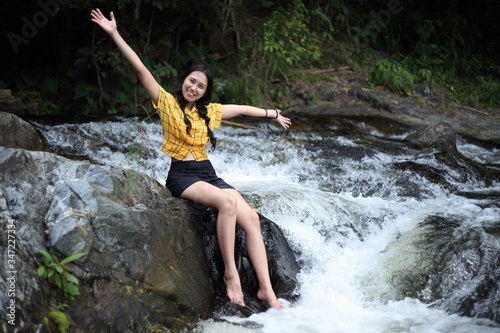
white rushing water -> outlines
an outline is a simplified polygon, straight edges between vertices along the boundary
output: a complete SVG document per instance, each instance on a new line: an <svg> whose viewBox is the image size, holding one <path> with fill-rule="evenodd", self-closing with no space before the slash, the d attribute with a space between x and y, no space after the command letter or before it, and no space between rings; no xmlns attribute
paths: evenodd
<svg viewBox="0 0 500 333"><path fill-rule="evenodd" d="M412 298L396 299L394 287L387 281L392 271L412 268L411 249L393 249L394 243L404 235L408 234L427 217L433 215L460 216L476 225L498 220L500 212L497 208L485 207L479 199L473 200L452 194L437 185L407 171L393 169L394 162L416 161L441 168L430 154L416 154L410 151L396 156L377 151L354 159L337 159L324 153L330 145L339 149L356 149L360 144L353 139L314 132L238 129L226 127L217 132L219 143L217 150L209 155L220 176L239 190L259 212L279 225L293 249L302 268L298 277L300 285L298 302L287 303L287 308L281 311L271 310L247 318L225 317L225 322L207 320L197 327L197 332L240 332L383 333L402 332L443 333L500 332L499 326L490 321L453 315ZM138 170L147 173L163 184L169 165L169 159L158 151L161 141L161 130L157 124L128 121L121 123L96 123L47 127L44 132L51 142L66 150L87 154L95 161ZM488 151L467 143L460 143L459 150L483 162L498 163L498 151ZM484 190L484 183L470 179L457 185L462 191ZM403 195L407 186L401 179L418 187L422 194L418 199ZM70 133L78 133L78 139L68 140ZM449 169L448 176L453 182L454 171Z"/></svg>

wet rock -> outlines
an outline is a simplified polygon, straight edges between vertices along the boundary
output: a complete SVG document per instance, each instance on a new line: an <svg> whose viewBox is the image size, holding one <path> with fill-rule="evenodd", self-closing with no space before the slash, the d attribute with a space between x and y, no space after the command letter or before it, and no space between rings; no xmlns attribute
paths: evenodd
<svg viewBox="0 0 500 333"><path fill-rule="evenodd" d="M471 226L471 222L437 216L430 216L417 227L400 238L385 251L387 259L386 265L390 268L387 273L387 279L394 288L392 297L399 300L408 297L417 298L426 303L432 304L449 312L471 317L486 318L500 323L500 299L499 294L500 268L500 247L498 241L498 236L500 232L500 220ZM412 266L411 270L400 270L398 261L405 262L404 267Z"/></svg>
<svg viewBox="0 0 500 333"><path fill-rule="evenodd" d="M390 111L393 104L387 99L383 99L378 96L368 89L364 89L359 87L354 87L349 90L349 95L353 96L357 99L366 103L373 108L378 109L382 109L386 111Z"/></svg>
<svg viewBox="0 0 500 333"><path fill-rule="evenodd" d="M3 133L0 137L0 146L11 148L18 148L30 150L43 150L43 143L41 135L38 132L33 125L10 113L0 112L0 133Z"/></svg>
<svg viewBox="0 0 500 333"><path fill-rule="evenodd" d="M152 326L179 331L202 318L211 316L215 308L216 291L223 288L213 268L218 266L206 252L204 241L208 237L201 222L206 211L186 201L173 198L163 185L143 174L106 166L98 166L82 161L74 161L49 153L14 149L0 148L0 223L5 231L9 222L15 225L17 241L15 267L17 271L16 290L16 323L18 328L38 326L51 310L55 312L58 304L65 303L70 306L64 311L70 323L71 332L147 332ZM38 262L45 261L39 250L49 251L60 260L76 253L86 252L84 256L64 267L80 280L80 293L73 301L63 298L55 287L45 279L37 276ZM274 280L283 295L290 295L295 288L293 282L297 269L294 257L278 229L271 226L263 228L270 248L270 263ZM0 274L0 285L6 286L8 276L5 269ZM0 294L0 305L8 304L7 293ZM7 238L2 236L0 244L7 248ZM252 274L243 267L242 277ZM261 312L265 307L246 309Z"/></svg>
<svg viewBox="0 0 500 333"><path fill-rule="evenodd" d="M440 122L442 123L433 124L426 127L422 127L418 129L413 133L406 137L406 140L422 148L431 147L447 151L451 150L456 151L455 138L455 134L450 124L444 122Z"/></svg>

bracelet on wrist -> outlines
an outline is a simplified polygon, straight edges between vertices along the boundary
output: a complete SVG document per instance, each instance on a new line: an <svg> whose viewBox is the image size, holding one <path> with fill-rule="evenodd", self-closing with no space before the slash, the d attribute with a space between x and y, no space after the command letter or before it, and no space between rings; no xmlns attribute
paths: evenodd
<svg viewBox="0 0 500 333"><path fill-rule="evenodd" d="M265 118L267 118L268 114L267 108L266 110L264 107L265 113L264 119Z"/></svg>
<svg viewBox="0 0 500 333"><path fill-rule="evenodd" d="M277 119L279 115L277 108L276 110L275 108L276 113L276 117L273 119Z"/></svg>

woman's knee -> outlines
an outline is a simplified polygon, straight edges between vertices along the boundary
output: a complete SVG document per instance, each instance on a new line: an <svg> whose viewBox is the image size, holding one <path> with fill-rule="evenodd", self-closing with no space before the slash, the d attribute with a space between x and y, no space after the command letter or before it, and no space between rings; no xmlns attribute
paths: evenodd
<svg viewBox="0 0 500 333"><path fill-rule="evenodd" d="M231 214L237 214L237 200L232 195L225 193L224 192L218 203L216 208L220 211L218 212L223 212Z"/></svg>
<svg viewBox="0 0 500 333"><path fill-rule="evenodd" d="M242 229L246 231L250 231L254 230L260 232L260 218L257 212L256 212L252 209L247 210L244 214L240 216L239 215L237 220L238 224Z"/></svg>

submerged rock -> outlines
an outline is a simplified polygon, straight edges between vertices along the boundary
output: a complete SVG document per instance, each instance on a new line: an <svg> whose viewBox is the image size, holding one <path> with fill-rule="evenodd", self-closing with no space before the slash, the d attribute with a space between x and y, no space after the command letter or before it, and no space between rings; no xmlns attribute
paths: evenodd
<svg viewBox="0 0 500 333"><path fill-rule="evenodd" d="M13 270L17 270L15 299L16 327L27 329L38 327L43 320L62 303L70 306L63 311L69 319L71 332L149 332L154 326L178 331L203 318L210 317L215 309L216 291L222 288L214 270L219 264L206 254L204 240L211 237L201 223L203 219L210 222L215 212L204 210L186 201L173 198L165 187L147 176L133 171L70 160L50 153L0 148L0 216L3 230L9 222L15 226L16 256ZM265 221L265 235L268 240L273 281L278 287L280 297L291 295L296 286L295 274L299 271L295 259L280 231L269 221ZM77 253L86 252L84 256L64 267L80 280L79 293L72 302L57 293L62 289L52 286L46 279L37 276L38 263L45 261L39 250L50 251L59 261ZM4 269L0 274L0 283L6 286L8 275ZM1 306L8 304L7 293L0 295ZM240 266L244 276L253 274L249 268ZM7 238L2 236L0 244L7 248ZM240 253L239 261L248 261L244 254ZM249 311L261 311L266 309L261 306ZM5 255L1 262L6 266Z"/></svg>

